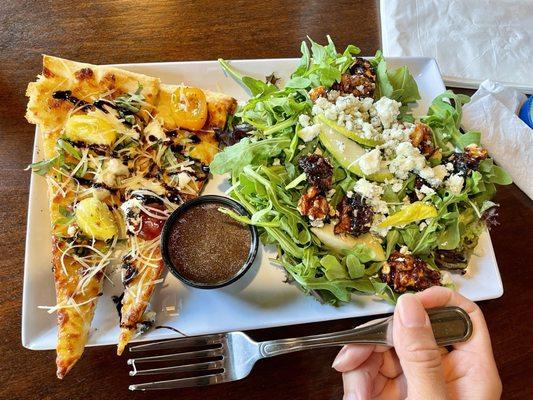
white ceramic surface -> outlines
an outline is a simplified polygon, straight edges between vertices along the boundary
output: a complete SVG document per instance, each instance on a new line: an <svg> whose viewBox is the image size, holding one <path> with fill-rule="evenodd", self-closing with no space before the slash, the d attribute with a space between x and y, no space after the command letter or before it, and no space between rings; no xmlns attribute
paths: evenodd
<svg viewBox="0 0 533 400"><path fill-rule="evenodd" d="M284 283L284 272L270 264L267 250L261 249L254 265L244 278L225 288L214 290L205 290L186 287L168 273L153 296L151 307L157 312L156 325L172 326L189 335L235 330L245 330L386 313L393 309L390 305L367 296L355 296L352 302L337 308L319 303L311 297L305 296L296 288ZM54 349L56 341L56 315L37 308L41 305L49 306L56 304L51 269L49 218L47 208L46 184L44 178L34 175L31 180L28 212L22 316L22 345L33 350ZM247 97L246 91L223 73L216 61L201 62L183 62L132 64L119 65L126 69L159 77L166 83L185 83L223 92L244 101ZM503 289L489 234L483 234L466 276L453 276L460 292L474 300L496 298L502 295ZM99 300L88 345L107 345L116 343L118 332L118 315L110 296L121 293L120 277L116 274L110 274L115 284L106 281L103 295ZM422 98L414 113L424 114L432 98L445 90L436 62L429 58L388 58L390 67L407 65L417 82ZM231 64L244 74L262 78L274 72L278 76L286 79L296 64L296 59L235 60ZM176 333L166 329L155 329L136 339L142 341L175 337ZM221 194L226 184L220 177L214 179L207 185L205 194ZM33 159L39 161L41 144L37 134Z"/></svg>

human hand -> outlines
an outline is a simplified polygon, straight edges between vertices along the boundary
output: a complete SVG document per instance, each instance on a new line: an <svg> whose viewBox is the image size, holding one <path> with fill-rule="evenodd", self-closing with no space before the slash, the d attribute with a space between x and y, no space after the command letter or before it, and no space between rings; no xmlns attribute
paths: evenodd
<svg viewBox="0 0 533 400"><path fill-rule="evenodd" d="M393 328L394 348L372 345L349 345L342 347L332 366L343 374L344 400L384 399L388 400L405 399L416 400L465 399L472 400L477 399L484 400L499 399L503 390L492 352L489 334L482 312L476 304L452 290L442 287L432 287L417 294L404 294L399 299L394 313ZM473 333L468 342L455 344L451 352L437 346L425 308L432 308L442 306L459 306L468 313L473 323Z"/></svg>

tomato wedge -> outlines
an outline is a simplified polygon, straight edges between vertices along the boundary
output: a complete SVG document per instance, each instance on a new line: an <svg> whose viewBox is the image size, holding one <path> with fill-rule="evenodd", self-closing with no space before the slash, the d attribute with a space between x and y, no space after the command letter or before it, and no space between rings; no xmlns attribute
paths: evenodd
<svg viewBox="0 0 533 400"><path fill-rule="evenodd" d="M166 220L153 217L141 211L141 215L142 226L140 231L138 234L139 237L144 240L152 240L162 233L161 232ZM162 205L155 203L157 204L147 204L148 207L163 210L165 209Z"/></svg>
<svg viewBox="0 0 533 400"><path fill-rule="evenodd" d="M180 87L172 93L171 102L175 120L179 127L192 130L199 130L204 126L207 119L207 104L205 94L201 89L190 87Z"/></svg>

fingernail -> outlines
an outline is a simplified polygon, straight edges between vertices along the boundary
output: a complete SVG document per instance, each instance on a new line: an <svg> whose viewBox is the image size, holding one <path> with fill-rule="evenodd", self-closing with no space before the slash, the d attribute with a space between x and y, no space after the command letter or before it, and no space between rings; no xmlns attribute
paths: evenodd
<svg viewBox="0 0 533 400"><path fill-rule="evenodd" d="M343 400L359 400L361 397L354 393L345 393L343 397Z"/></svg>
<svg viewBox="0 0 533 400"><path fill-rule="evenodd" d="M342 361L342 360L347 349L347 346L344 346L339 352L334 360L332 364L332 368L336 368Z"/></svg>
<svg viewBox="0 0 533 400"><path fill-rule="evenodd" d="M404 327L413 328L417 328L424 327L428 321L428 317L426 312L419 300L415 295L407 293L401 296L398 301L397 306L399 313L401 323Z"/></svg>

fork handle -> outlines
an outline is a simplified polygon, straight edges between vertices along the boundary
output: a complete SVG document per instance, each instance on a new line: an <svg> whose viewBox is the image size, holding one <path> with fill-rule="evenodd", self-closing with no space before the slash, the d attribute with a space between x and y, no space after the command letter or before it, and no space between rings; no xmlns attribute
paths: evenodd
<svg viewBox="0 0 533 400"><path fill-rule="evenodd" d="M363 344L375 344L393 346L392 333L393 317L376 320L358 327L344 331L294 338L267 341L259 343L259 351L263 358L309 349L344 345L352 343ZM427 310L436 341L439 346L444 346L468 340L472 333L472 323L467 313L459 307L440 307Z"/></svg>

